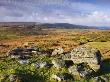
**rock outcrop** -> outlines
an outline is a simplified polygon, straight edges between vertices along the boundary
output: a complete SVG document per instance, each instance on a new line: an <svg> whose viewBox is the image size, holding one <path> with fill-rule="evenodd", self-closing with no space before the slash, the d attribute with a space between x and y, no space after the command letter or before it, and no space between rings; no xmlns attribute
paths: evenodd
<svg viewBox="0 0 110 82"><path fill-rule="evenodd" d="M83 63L87 63L94 71L98 71L96 70L100 69L101 55L99 50L91 48L77 48L73 49L70 53L65 54L63 57L64 60L72 60L75 64L79 64L85 62Z"/></svg>

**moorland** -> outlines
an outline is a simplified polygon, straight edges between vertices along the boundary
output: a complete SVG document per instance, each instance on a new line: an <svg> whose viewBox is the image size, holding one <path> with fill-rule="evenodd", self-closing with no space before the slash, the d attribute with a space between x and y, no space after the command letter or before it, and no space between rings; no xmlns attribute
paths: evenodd
<svg viewBox="0 0 110 82"><path fill-rule="evenodd" d="M16 61L18 60L9 58L7 53L12 49L18 47L23 47L23 43L24 44L28 42L31 42L38 46L43 48L44 50L53 49L60 47L62 47L63 48L65 52L67 52L77 47L82 46L89 48L96 48L100 50L102 57L102 61L105 61L105 68L110 68L109 64L110 52L110 30L105 30L95 29L84 29L78 29L76 28L72 29L62 28L64 29L58 28L42 28L42 26L34 26L30 25L26 26L16 26L18 25L9 26L1 25L0 28L0 81L5 82L9 82L9 80L7 77L3 77L3 75L9 75L13 73L17 73L18 74L23 73L27 75L23 76L24 80L23 82L56 82L56 81L50 78L52 73L57 72L67 73L67 71L68 71L66 67L59 69L53 68L55 67L47 68L37 69L33 67L30 65L21 65ZM56 57L47 57L41 56L31 57L30 61L43 60L50 62L51 58L52 59ZM84 78L76 77L75 82L89 82L87 81L93 82L93 79L95 78L88 79L90 80ZM110 76L109 69L109 71L105 72L103 72L98 76L108 77ZM58 57L60 56L55 56ZM19 82L18 80L17 82ZM70 80L69 82L71 82Z"/></svg>

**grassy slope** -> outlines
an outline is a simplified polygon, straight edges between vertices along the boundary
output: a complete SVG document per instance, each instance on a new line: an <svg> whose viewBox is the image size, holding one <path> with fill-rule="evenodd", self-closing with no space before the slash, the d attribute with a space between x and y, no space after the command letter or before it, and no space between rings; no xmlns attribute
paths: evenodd
<svg viewBox="0 0 110 82"><path fill-rule="evenodd" d="M110 42L90 42L86 44L85 43L85 47L88 47L95 48L99 49L101 53L104 58L110 58Z"/></svg>

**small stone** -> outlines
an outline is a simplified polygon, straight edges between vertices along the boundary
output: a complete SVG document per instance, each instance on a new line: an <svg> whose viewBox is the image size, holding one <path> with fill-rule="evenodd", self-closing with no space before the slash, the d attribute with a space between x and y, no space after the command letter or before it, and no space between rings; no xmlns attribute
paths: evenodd
<svg viewBox="0 0 110 82"><path fill-rule="evenodd" d="M21 64L28 64L29 62L29 60L19 60L18 62Z"/></svg>
<svg viewBox="0 0 110 82"><path fill-rule="evenodd" d="M47 62L40 62L40 68L46 67L48 65Z"/></svg>
<svg viewBox="0 0 110 82"><path fill-rule="evenodd" d="M65 61L61 59L54 59L53 61L52 59L52 63L56 68L60 68L65 66Z"/></svg>
<svg viewBox="0 0 110 82"><path fill-rule="evenodd" d="M63 48L58 48L56 49L52 52L52 56L59 54L65 53L64 52Z"/></svg>
<svg viewBox="0 0 110 82"><path fill-rule="evenodd" d="M14 58L20 58L20 55L12 55L9 57Z"/></svg>
<svg viewBox="0 0 110 82"><path fill-rule="evenodd" d="M52 78L58 81L62 81L67 80L67 79L65 75L61 73L56 73L58 74L52 74Z"/></svg>
<svg viewBox="0 0 110 82"><path fill-rule="evenodd" d="M35 50L32 51L33 54L37 54L37 51Z"/></svg>
<svg viewBox="0 0 110 82"><path fill-rule="evenodd" d="M37 68L41 68L48 67L48 63L45 61L39 61L32 64L32 65L36 67Z"/></svg>
<svg viewBox="0 0 110 82"><path fill-rule="evenodd" d="M16 75L11 74L9 77L10 82L15 82L15 81L17 77Z"/></svg>

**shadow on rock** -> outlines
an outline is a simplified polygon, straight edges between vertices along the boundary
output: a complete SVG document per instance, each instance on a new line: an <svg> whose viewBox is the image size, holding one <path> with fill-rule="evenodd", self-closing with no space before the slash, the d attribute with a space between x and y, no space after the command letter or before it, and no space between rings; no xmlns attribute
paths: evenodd
<svg viewBox="0 0 110 82"><path fill-rule="evenodd" d="M102 61L101 60L100 67L100 68L97 72L96 76L99 76L110 73L110 59L106 59Z"/></svg>
<svg viewBox="0 0 110 82"><path fill-rule="evenodd" d="M66 67L69 67L73 65L74 64L72 60L65 60L65 63Z"/></svg>

